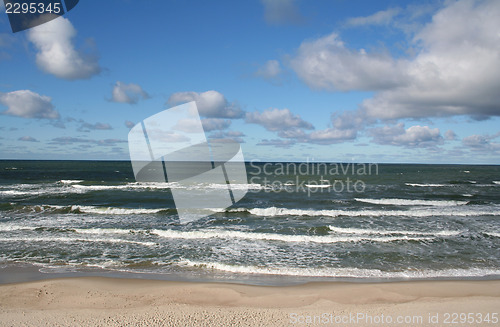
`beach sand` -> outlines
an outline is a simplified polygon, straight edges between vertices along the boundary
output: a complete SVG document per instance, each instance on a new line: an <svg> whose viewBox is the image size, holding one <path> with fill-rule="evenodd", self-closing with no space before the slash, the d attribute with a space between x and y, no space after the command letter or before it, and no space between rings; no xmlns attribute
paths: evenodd
<svg viewBox="0 0 500 327"><path fill-rule="evenodd" d="M259 286L219 283L200 283L96 277L78 277L46 280L0 285L0 326L373 326L499 326L499 322L493 323L500 312L500 281L423 281L380 283L312 283L294 286ZM468 316L469 323L460 324L460 313L474 313ZM444 323L449 314L448 322L453 322L454 314L458 314L456 323ZM399 324L397 319L407 319Z"/></svg>

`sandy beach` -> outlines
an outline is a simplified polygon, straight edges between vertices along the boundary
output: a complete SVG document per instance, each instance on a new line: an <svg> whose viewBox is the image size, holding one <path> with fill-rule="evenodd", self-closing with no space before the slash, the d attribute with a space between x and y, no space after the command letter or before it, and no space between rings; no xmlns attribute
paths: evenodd
<svg viewBox="0 0 500 327"><path fill-rule="evenodd" d="M236 284L177 282L114 278L88 277L44 280L0 285L0 326L235 326L362 326L383 325L406 326L493 326L498 325L498 314L500 307L500 281L425 281L378 283L312 283L294 286L257 286Z"/></svg>

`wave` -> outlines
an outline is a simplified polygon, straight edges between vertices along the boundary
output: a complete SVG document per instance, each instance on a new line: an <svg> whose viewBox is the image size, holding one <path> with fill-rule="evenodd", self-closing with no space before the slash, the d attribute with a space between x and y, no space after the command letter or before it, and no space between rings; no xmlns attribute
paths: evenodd
<svg viewBox="0 0 500 327"><path fill-rule="evenodd" d="M442 187L449 186L451 185L441 184L429 184L411 183L406 183L404 184L408 186L419 187Z"/></svg>
<svg viewBox="0 0 500 327"><path fill-rule="evenodd" d="M121 243L134 244L148 246L156 246L158 243L151 242L137 241L129 240L114 238L90 238L68 237L40 237L0 237L0 242L47 242L51 243L58 242L66 243L81 242L88 242L97 243L95 242L104 243Z"/></svg>
<svg viewBox="0 0 500 327"><path fill-rule="evenodd" d="M484 215L489 216L496 216L500 215L500 211L495 208L491 210L478 210L470 209L470 206L466 206L469 208L460 207L460 209L456 209L455 207L441 207L421 209L405 210L336 210L295 209L279 208L275 207L261 208L245 209L251 214L257 216L273 217L276 216L309 216L313 217L318 216L334 217L345 216L355 217L368 216L374 216L378 217L385 216L425 217L436 216L459 216L463 217L470 216L480 216Z"/></svg>
<svg viewBox="0 0 500 327"><path fill-rule="evenodd" d="M170 239L231 239L256 240L272 241L293 242L331 243L371 241L378 242L410 241L431 240L435 237L412 237L402 236L380 237L353 237L298 235L292 235L265 233L236 231L214 230L183 231L173 230L164 230L152 229L151 234Z"/></svg>
<svg viewBox="0 0 500 327"><path fill-rule="evenodd" d="M494 232L483 232L486 234L490 236L496 237L500 238L500 233Z"/></svg>
<svg viewBox="0 0 500 327"><path fill-rule="evenodd" d="M158 208L154 209L150 208L130 208L108 207L89 206L77 205L64 206L60 205L47 205L43 204L41 205L34 205L20 206L14 207L14 210L33 212L39 213L40 212L74 213L91 213L95 214L116 215L139 214L153 214L170 211L171 209L166 208Z"/></svg>
<svg viewBox="0 0 500 327"><path fill-rule="evenodd" d="M496 275L500 275L500 269L483 268L453 269L432 270L430 269L420 270L392 271L384 271L377 269L345 268L310 268L288 267L269 267L232 265L223 263L215 262L192 261L187 259L182 259L178 264L182 266L216 270L233 273L246 274L274 275L287 276L316 277L353 278L389 278L418 279L427 278L482 277Z"/></svg>
<svg viewBox="0 0 500 327"><path fill-rule="evenodd" d="M70 185L74 188L82 190L94 191L107 190L117 190L138 189L165 189L174 188L179 184L174 182L172 183L148 182L132 182L127 184L115 185Z"/></svg>
<svg viewBox="0 0 500 327"><path fill-rule="evenodd" d="M4 195L9 196L11 195L15 196L20 195L25 195L34 194L31 192L22 191L12 190L2 190L1 192L0 190L0 195ZM41 192L36 192L36 194L39 194Z"/></svg>
<svg viewBox="0 0 500 327"><path fill-rule="evenodd" d="M452 206L463 205L469 203L466 201L460 201L438 200L422 200L400 199L395 198L391 199L390 198L380 199L358 198L355 198L356 201L361 202L373 204L391 205L406 206L416 206L420 205L425 206Z"/></svg>
<svg viewBox="0 0 500 327"><path fill-rule="evenodd" d="M461 231L443 230L444 231L432 232L411 231L401 230L376 230L370 229L348 228L344 228L328 225L329 229L334 232L338 233L347 234L370 235L391 235L395 234L406 235L417 235L440 236L440 237L447 236L452 236L457 235L461 233Z"/></svg>
<svg viewBox="0 0 500 327"><path fill-rule="evenodd" d="M186 184L175 182L166 183L152 182L132 182L127 184L117 185L70 185L74 188L81 190L91 191L114 190L158 189L221 189L221 188L225 189L229 188L227 184L205 184L201 183L197 184ZM230 184L231 189L262 189L262 186L259 184L234 184Z"/></svg>
<svg viewBox="0 0 500 327"><path fill-rule="evenodd" d="M500 181L491 181L495 184L499 184L500 186Z"/></svg>
<svg viewBox="0 0 500 327"><path fill-rule="evenodd" d="M83 182L83 180L60 180L59 182L63 184L75 184Z"/></svg>
<svg viewBox="0 0 500 327"><path fill-rule="evenodd" d="M38 227L28 226L19 225L11 224L0 224L0 232L10 231L23 230L34 230Z"/></svg>
<svg viewBox="0 0 500 327"><path fill-rule="evenodd" d="M71 212L89 213L100 214L115 215L138 214L154 214L166 211L170 209L164 208L155 209L139 208L129 208L107 207L85 206L76 205L72 205L71 208Z"/></svg>
<svg viewBox="0 0 500 327"><path fill-rule="evenodd" d="M118 234L130 234L143 232L144 231L129 229L105 228L92 228L84 229L80 228L76 228L71 231L75 231L76 233L85 234L99 235Z"/></svg>

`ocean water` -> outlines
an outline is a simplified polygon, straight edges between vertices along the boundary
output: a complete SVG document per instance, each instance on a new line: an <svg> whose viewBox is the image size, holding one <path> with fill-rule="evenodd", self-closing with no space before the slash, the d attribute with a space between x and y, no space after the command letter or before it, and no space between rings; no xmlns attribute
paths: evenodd
<svg viewBox="0 0 500 327"><path fill-rule="evenodd" d="M249 190L244 198L233 206L202 219L186 224L179 223L170 189L180 186L175 183L136 183L130 162L58 161L0 161L0 268L23 264L35 265L42 273L87 273L111 272L157 276L180 276L185 279L200 280L264 281L350 280L355 281L433 278L437 279L500 278L500 166L362 164L288 163L247 162L248 184L231 186ZM193 185L208 192L216 185Z"/></svg>

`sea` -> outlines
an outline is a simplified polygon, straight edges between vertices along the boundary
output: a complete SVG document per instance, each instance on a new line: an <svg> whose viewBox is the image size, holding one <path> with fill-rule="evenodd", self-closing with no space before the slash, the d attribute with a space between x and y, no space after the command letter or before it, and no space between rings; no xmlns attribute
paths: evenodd
<svg viewBox="0 0 500 327"><path fill-rule="evenodd" d="M231 185L247 191L246 195L232 206L188 223L179 221L171 190L182 186L175 183L136 183L130 161L22 161L0 160L0 275L28 267L48 276L107 275L143 278L201 281L218 281L273 285L314 281L389 281L431 279L500 279L500 165L453 165L385 164L302 162L245 162L248 184ZM201 184L192 186L209 194L217 185Z"/></svg>

